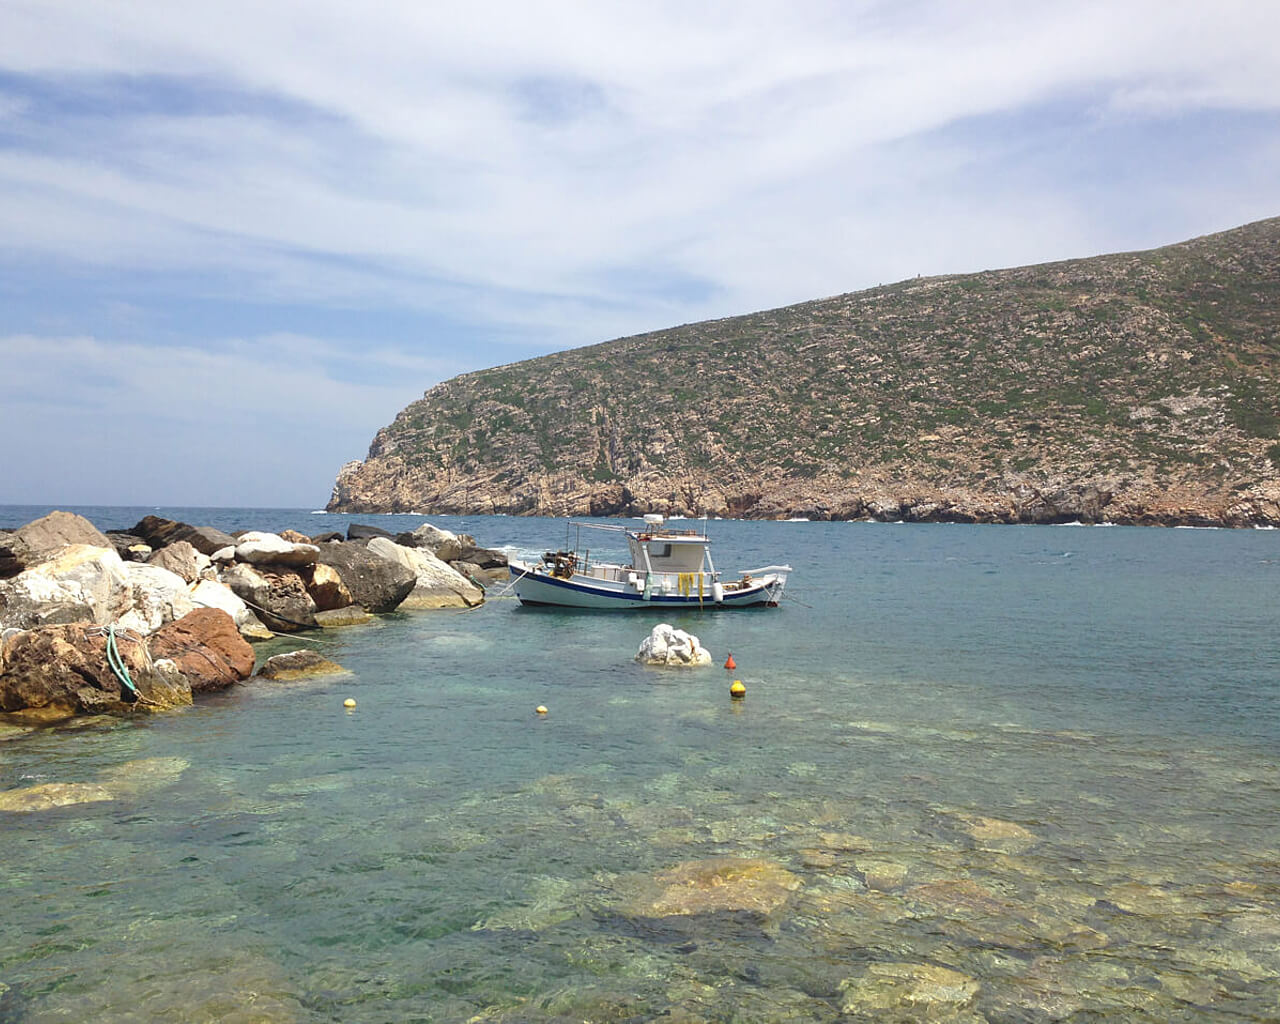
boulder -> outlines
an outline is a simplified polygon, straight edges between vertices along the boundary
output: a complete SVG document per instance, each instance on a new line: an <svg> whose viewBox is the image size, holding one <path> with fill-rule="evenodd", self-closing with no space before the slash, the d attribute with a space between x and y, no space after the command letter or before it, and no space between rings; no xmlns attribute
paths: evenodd
<svg viewBox="0 0 1280 1024"><path fill-rule="evenodd" d="M416 574L415 585L400 606L406 608L428 609L452 607L474 607L484 601L483 591L427 550L402 546L384 538L374 538L367 542L367 549L371 552L405 567Z"/></svg>
<svg viewBox="0 0 1280 1024"><path fill-rule="evenodd" d="M393 540L395 536L383 528L365 524L350 523L347 527L347 541L366 540L377 537Z"/></svg>
<svg viewBox="0 0 1280 1024"><path fill-rule="evenodd" d="M291 543L300 544L310 544L314 542L309 537L295 530L289 529L279 531L279 536L284 540Z"/></svg>
<svg viewBox="0 0 1280 1024"><path fill-rule="evenodd" d="M399 563L373 553L362 543L348 541L321 545L318 561L336 569L355 603L374 613L384 613L394 610L413 590L417 582L416 572Z"/></svg>
<svg viewBox="0 0 1280 1024"><path fill-rule="evenodd" d="M353 599L337 570L332 566L321 563L316 563L300 573L313 600L319 611L329 611L347 607L353 605Z"/></svg>
<svg viewBox="0 0 1280 1024"><path fill-rule="evenodd" d="M430 550L442 562L451 562L462 558L462 545L457 535L449 531L440 529L428 523L420 526L411 532L398 534L395 541L405 547Z"/></svg>
<svg viewBox="0 0 1280 1024"><path fill-rule="evenodd" d="M642 641L635 660L647 665L677 667L695 667L709 665L713 662L710 653L702 647L697 637L666 623L654 626L649 636Z"/></svg>
<svg viewBox="0 0 1280 1024"><path fill-rule="evenodd" d="M221 548L237 544L235 538L213 527L199 527L154 516L147 516L134 526L131 532L137 535L154 548L158 549L179 540L186 540L198 551L209 556Z"/></svg>
<svg viewBox="0 0 1280 1024"><path fill-rule="evenodd" d="M213 564L224 564L234 562L236 558L236 548L233 544L218 549L208 556Z"/></svg>
<svg viewBox="0 0 1280 1024"><path fill-rule="evenodd" d="M373 615L360 606L354 604L346 607L317 612L315 617L318 625L326 629L365 624L373 620Z"/></svg>
<svg viewBox="0 0 1280 1024"><path fill-rule="evenodd" d="M182 577L157 565L128 562L123 564L133 593L132 607L115 621L117 626L134 630L148 636L167 623L180 619L195 610L186 582Z"/></svg>
<svg viewBox="0 0 1280 1024"><path fill-rule="evenodd" d="M171 659L189 682L192 691L196 693L222 689L248 677L253 672L255 661L254 650L241 635L232 617L223 610L215 608L199 608L159 629L147 643L153 657Z"/></svg>
<svg viewBox="0 0 1280 1024"><path fill-rule="evenodd" d="M63 549L71 545L81 545L100 548L113 548L112 542L84 517L64 511L54 511L0 538L0 578L13 576L50 559Z"/></svg>
<svg viewBox="0 0 1280 1024"><path fill-rule="evenodd" d="M508 566L509 560L507 553L501 550L478 547L473 545L469 549L465 549L462 553L461 559L474 564L485 570L504 569Z"/></svg>
<svg viewBox="0 0 1280 1024"><path fill-rule="evenodd" d="M124 563L113 548L77 544L62 549L59 554L7 580L0 581L0 628L11 626L22 628L48 624L80 622L103 624L113 622L131 608L133 595Z"/></svg>
<svg viewBox="0 0 1280 1024"><path fill-rule="evenodd" d="M106 535L121 558L126 561L147 562L153 553L153 549L138 536L120 531L107 531Z"/></svg>
<svg viewBox="0 0 1280 1024"><path fill-rule="evenodd" d="M251 531L242 535L236 547L236 559L254 565L285 566L297 568L314 564L319 548L308 543L300 544L287 541L275 534L255 531Z"/></svg>
<svg viewBox="0 0 1280 1024"><path fill-rule="evenodd" d="M328 532L310 537L310 543L318 545L333 542L340 542L344 540L343 534L339 532Z"/></svg>
<svg viewBox="0 0 1280 1024"><path fill-rule="evenodd" d="M268 659L257 674L264 678L283 681L315 676L323 676L341 674L350 674L348 670L313 651L301 650L275 655Z"/></svg>
<svg viewBox="0 0 1280 1024"><path fill-rule="evenodd" d="M268 568L262 566L254 567L236 562L222 571L221 580L257 614L267 628L279 632L291 632L316 626L315 617L316 605L307 591L305 583L298 572L284 567Z"/></svg>
<svg viewBox="0 0 1280 1024"><path fill-rule="evenodd" d="M240 633L244 637L254 639L268 639L274 635L235 593L224 583L212 580L202 580L191 590L191 600L197 608L217 608L229 614L235 622Z"/></svg>
<svg viewBox="0 0 1280 1024"><path fill-rule="evenodd" d="M166 546L155 552L145 560L149 564L158 566L176 574L189 583L195 583L212 564L210 556L196 550L188 541L180 540Z"/></svg>
<svg viewBox="0 0 1280 1024"><path fill-rule="evenodd" d="M0 673L0 710L13 713L35 708L70 715L78 713L121 713L133 710L155 710L191 704L190 685L171 660L153 660L141 635L118 630L115 645L141 699L136 699L121 683L108 663L105 630L83 624L61 624L32 628L12 637L4 644Z"/></svg>

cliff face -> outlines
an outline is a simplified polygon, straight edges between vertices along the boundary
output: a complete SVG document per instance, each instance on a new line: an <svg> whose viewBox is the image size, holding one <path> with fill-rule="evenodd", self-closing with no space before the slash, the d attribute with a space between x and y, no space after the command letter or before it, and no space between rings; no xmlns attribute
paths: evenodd
<svg viewBox="0 0 1280 1024"><path fill-rule="evenodd" d="M376 435L366 460L342 467L329 510L562 515L664 514L1017 522L1090 521L1243 525L1280 522L1280 217L1157 250L967 275L920 279L740 317L687 325L461 376L434 387Z"/></svg>

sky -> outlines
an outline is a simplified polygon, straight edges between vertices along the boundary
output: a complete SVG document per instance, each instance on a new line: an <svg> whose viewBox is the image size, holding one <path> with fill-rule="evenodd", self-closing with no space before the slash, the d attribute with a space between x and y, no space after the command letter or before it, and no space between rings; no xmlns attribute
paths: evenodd
<svg viewBox="0 0 1280 1024"><path fill-rule="evenodd" d="M161 0L4 0L0 5L0 503L323 507L342 463L364 457L375 432L432 385L461 373L673 325L760 310L904 279L1154 247L1280 214L1280 2L1155 0L866 0L423 3L419 0L228 0L200 6Z"/></svg>

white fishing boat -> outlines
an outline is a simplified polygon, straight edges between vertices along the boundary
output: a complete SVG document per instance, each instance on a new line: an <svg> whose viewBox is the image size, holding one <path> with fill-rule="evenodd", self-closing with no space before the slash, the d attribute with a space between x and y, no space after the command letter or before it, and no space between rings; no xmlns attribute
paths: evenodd
<svg viewBox="0 0 1280 1024"><path fill-rule="evenodd" d="M729 608L779 605L791 566L777 565L742 571L733 579L723 579L713 563L706 531L670 528L660 515L646 515L641 530L613 524L572 523L579 531L579 541L572 549L546 553L541 562L509 561L512 586L521 604L596 609L642 609L646 607ZM581 529L623 532L632 560L627 564L591 560L589 549L581 550Z"/></svg>

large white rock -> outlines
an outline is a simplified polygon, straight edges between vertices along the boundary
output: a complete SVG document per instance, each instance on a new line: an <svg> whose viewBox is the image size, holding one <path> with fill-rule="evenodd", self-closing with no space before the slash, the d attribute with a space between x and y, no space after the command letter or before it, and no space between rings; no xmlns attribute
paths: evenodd
<svg viewBox="0 0 1280 1024"><path fill-rule="evenodd" d="M191 591L191 600L198 607L219 608L231 616L242 636L252 639L267 639L274 636L247 606L242 599L223 583L209 580L200 580Z"/></svg>
<svg viewBox="0 0 1280 1024"><path fill-rule="evenodd" d="M102 625L114 622L132 607L132 588L123 561L114 549L73 543L64 548L53 557L0 583L0 628L14 626L24 629L41 625L80 622L91 622Z"/></svg>
<svg viewBox="0 0 1280 1024"><path fill-rule="evenodd" d="M426 609L476 606L484 601L484 591L425 549L405 547L385 538L375 537L368 542L367 547L370 552L408 568L418 576L415 587L401 604L401 608Z"/></svg>
<svg viewBox="0 0 1280 1024"><path fill-rule="evenodd" d="M117 627L131 629L147 636L166 624L182 617L195 609L188 590L188 584L181 576L158 565L129 562L123 564L133 592L132 607L114 622Z"/></svg>
<svg viewBox="0 0 1280 1024"><path fill-rule="evenodd" d="M319 553L319 548L311 544L292 543L273 533L250 531L240 537L236 549L236 557L240 561L256 565L282 565L294 567L301 567L314 564Z"/></svg>
<svg viewBox="0 0 1280 1024"><path fill-rule="evenodd" d="M712 664L712 656L702 645L697 637L666 623L661 623L654 627L649 636L642 641L635 660L648 665L678 667L696 667Z"/></svg>
<svg viewBox="0 0 1280 1024"><path fill-rule="evenodd" d="M450 531L444 530L428 523L424 523L411 532L415 547L428 549L439 559L446 562L455 561L461 558L462 544L458 535Z"/></svg>

